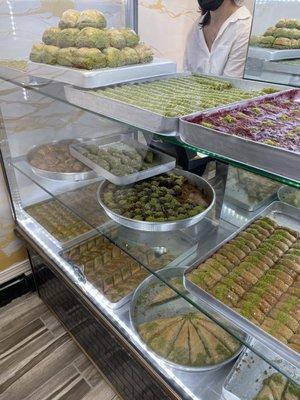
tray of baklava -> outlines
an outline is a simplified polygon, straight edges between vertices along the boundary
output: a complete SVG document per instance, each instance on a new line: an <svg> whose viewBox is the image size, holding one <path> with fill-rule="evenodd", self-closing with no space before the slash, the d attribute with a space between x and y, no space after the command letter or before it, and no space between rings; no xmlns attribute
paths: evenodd
<svg viewBox="0 0 300 400"><path fill-rule="evenodd" d="M26 160L33 172L41 177L53 180L74 182L92 179L97 177L94 171L73 156L70 152L70 146L81 143L85 140L79 138L77 139L56 140L49 143L34 146L26 155Z"/></svg>
<svg viewBox="0 0 300 400"><path fill-rule="evenodd" d="M103 209L98 205L97 195L100 182L97 181L74 190L67 191L56 196L59 201L79 216L86 222L94 228L102 226L109 221L109 219Z"/></svg>
<svg viewBox="0 0 300 400"><path fill-rule="evenodd" d="M220 313L237 328L251 336L283 358L289 361L298 368L300 367L300 256L300 216L298 210L293 207L280 202L274 202L253 220L216 247L186 270L184 279L186 288L200 299L207 307L215 312Z"/></svg>
<svg viewBox="0 0 300 400"><path fill-rule="evenodd" d="M90 168L98 175L117 185L128 185L174 169L176 163L176 159L153 149L149 149L149 147L135 140L128 138L126 134L115 134L96 139L92 139L83 143L71 144L70 149L71 155Z"/></svg>
<svg viewBox="0 0 300 400"><path fill-rule="evenodd" d="M50 199L30 205L25 208L26 213L30 215L50 235L57 246L62 247L70 246L82 240L92 236L97 232L95 229L104 224L108 219L106 215L96 202L96 195L99 183L97 182L78 189L59 194L56 199Z"/></svg>
<svg viewBox="0 0 300 400"><path fill-rule="evenodd" d="M243 347L240 342L212 320L202 313L188 301L183 298L187 293L183 285L183 277L184 267L167 268L157 272L157 276L152 275L139 285L135 292L130 305L130 318L132 326L136 334L149 350L165 363L173 368L189 372L199 372L221 368L232 361L241 351Z"/></svg>
<svg viewBox="0 0 300 400"><path fill-rule="evenodd" d="M222 108L195 113L180 119L180 138L187 144L218 154L236 161L246 163L260 169L288 178L299 181L299 171L300 137L299 133L300 127L299 107L300 101L300 90L292 89L266 95L261 97L232 104Z"/></svg>
<svg viewBox="0 0 300 400"><path fill-rule="evenodd" d="M146 242L140 243L129 240L129 233L127 230L127 239L124 238L124 232L117 227L106 228L105 235L98 234L91 238L76 245L62 251L61 256L75 268L80 270L85 279L95 286L105 298L110 308L117 309L129 302L136 287L154 271L158 271L166 267L176 265L176 261L180 262L182 259L173 248L164 248L163 252L158 248ZM190 255L189 245L186 241L185 245L180 244L186 248L186 256Z"/></svg>

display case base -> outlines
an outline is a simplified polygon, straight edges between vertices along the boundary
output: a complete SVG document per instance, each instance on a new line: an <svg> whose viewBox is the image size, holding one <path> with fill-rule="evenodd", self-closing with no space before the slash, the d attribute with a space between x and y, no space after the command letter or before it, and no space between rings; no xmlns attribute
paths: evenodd
<svg viewBox="0 0 300 400"><path fill-rule="evenodd" d="M119 341L107 327L105 322L95 316L79 298L62 278L57 276L51 267L38 255L33 250L29 250L30 258L33 270L35 282L37 286L38 292L41 298L50 309L59 319L72 337L85 353L101 371L110 383L124 400L157 400L182 399L174 393L167 393L152 375L152 373L148 371L123 347Z"/></svg>

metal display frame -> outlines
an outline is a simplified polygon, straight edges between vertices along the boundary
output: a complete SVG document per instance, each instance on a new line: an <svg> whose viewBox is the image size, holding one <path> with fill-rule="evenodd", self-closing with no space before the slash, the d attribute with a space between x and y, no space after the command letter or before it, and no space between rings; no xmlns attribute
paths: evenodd
<svg viewBox="0 0 300 400"><path fill-rule="evenodd" d="M58 180L58 185L62 185L59 193L52 193L46 184L43 188L44 177L32 178L35 172L28 167L26 171L22 171L22 163L16 164L21 160L25 161L24 155L12 154L2 114L0 108L0 160L7 189L17 234L24 242L28 250L34 279L40 297L64 325L71 336L111 383L123 400L215 400L220 398L223 384L233 368L233 361L217 370L194 372L179 370L166 363L147 350L130 325L129 304L127 303L116 309L110 309L104 297L92 283L86 280L81 270L61 257L62 247L48 232L24 211L24 197L20 189L22 178L38 190L42 189L54 198L64 192L66 182ZM237 165L229 158L223 158L223 164L217 161L216 174L214 178L210 177L210 167L215 161L222 158L211 152L205 178L216 191L216 204L206 217L195 225L187 227L179 226L181 232L192 240L190 252L182 252L175 263L176 268L184 268L234 233L254 216L255 211L239 210L238 206L233 209L225 201L224 195L227 178L228 164ZM41 82L32 79L26 72L0 67L0 75L9 84L50 98L59 105L61 101L89 115L97 116L102 122L105 115L95 108L86 112L84 104L75 105L65 96L70 88L61 83ZM127 124L137 140L141 135L150 148L154 133L148 126L141 127L138 121L125 122L120 118L107 115L107 121L121 124L123 129ZM125 0L125 24L138 31L138 0ZM270 364L274 361L256 344L248 338L242 343ZM178 292L184 300L188 301L229 332L228 326L191 299ZM250 84L255 88L271 86L265 83L242 80L236 80L247 89ZM135 231L141 235L141 240L147 240L147 235L165 234L162 232ZM172 122L170 130L166 135L177 135L178 119ZM180 148L182 154L187 147L177 137L171 145ZM149 269L149 273L169 286L160 275L158 271L154 272ZM280 177L276 172L271 176L285 179L287 184L296 185L286 176ZM198 164L195 155L200 148L192 148L193 165ZM106 234L104 226L94 228L100 233ZM288 374L281 364L275 367L283 373ZM126 247L118 246L131 255ZM157 132L161 139L165 132ZM250 162L245 169L254 167ZM83 136L89 137L88 132L84 132ZM228 218L223 218L225 211ZM244 336L250 333L246 330ZM168 231L165 235L173 234Z"/></svg>

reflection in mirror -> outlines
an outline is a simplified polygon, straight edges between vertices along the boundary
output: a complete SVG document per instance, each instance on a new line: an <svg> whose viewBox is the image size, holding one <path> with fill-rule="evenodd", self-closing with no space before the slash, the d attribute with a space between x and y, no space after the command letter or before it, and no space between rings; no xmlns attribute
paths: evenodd
<svg viewBox="0 0 300 400"><path fill-rule="evenodd" d="M270 0L266 1L258 0L255 5L254 15L247 60L245 70L245 78L299 87L300 85L300 5L299 1Z"/></svg>

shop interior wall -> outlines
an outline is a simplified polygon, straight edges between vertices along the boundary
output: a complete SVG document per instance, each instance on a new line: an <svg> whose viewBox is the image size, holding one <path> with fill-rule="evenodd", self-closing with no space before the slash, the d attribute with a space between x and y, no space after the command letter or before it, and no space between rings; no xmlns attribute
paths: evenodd
<svg viewBox="0 0 300 400"><path fill-rule="evenodd" d="M43 31L48 27L57 25L62 12L68 9L81 9L97 8L103 11L107 17L109 26L125 26L124 0L12 0L7 1L0 1L0 59L27 59L33 42L40 42ZM80 128L89 129L83 120L81 126L78 121L83 116L71 107L58 105L51 101L52 110L47 103L47 99L34 98L36 103L32 104L32 93L23 89L19 89L0 80L0 105L4 113L6 126L12 143L14 155L24 154L28 146L44 142L47 138L51 139L69 137L75 134L70 128L65 128L68 124L77 123ZM14 226L2 173L0 170L0 271L5 270L9 267L24 260L26 253L21 243L14 235L13 230ZM67 120L62 121L60 117L67 116ZM59 107L61 115L56 113Z"/></svg>

